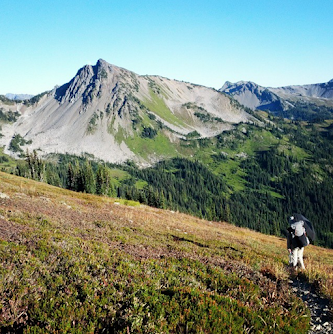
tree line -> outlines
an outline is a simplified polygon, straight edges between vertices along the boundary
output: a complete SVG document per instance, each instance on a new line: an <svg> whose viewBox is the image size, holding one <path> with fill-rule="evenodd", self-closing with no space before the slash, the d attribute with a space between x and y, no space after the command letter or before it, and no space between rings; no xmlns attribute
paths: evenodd
<svg viewBox="0 0 333 334"><path fill-rule="evenodd" d="M116 165L96 162L86 157L78 157L67 155L59 155L56 161L42 161L35 152L27 152L25 161L18 161L15 174L76 191L128 199L159 208L166 208L191 214L210 220L227 221L236 225L246 227L268 234L283 236L287 226L287 217L294 212L302 213L314 223L318 237L317 244L333 248L333 214L331 209L333 205L333 144L330 135L330 126L324 131L309 123L305 128L296 122L287 127L281 122L278 133L288 134L289 143L301 148L307 154L307 158L300 158L274 145L253 155L242 159L239 166L244 175L245 188L237 191L225 181L223 173L217 175L203 163L182 158L176 158L160 162L151 168L140 169L130 162L123 165ZM127 177L122 179L114 177L112 173L114 169L126 171ZM228 162L229 156L222 154L213 156L218 160ZM236 147L242 135L238 134L231 143ZM223 138L219 135L217 147L223 143ZM275 127L272 132L277 131Z"/></svg>

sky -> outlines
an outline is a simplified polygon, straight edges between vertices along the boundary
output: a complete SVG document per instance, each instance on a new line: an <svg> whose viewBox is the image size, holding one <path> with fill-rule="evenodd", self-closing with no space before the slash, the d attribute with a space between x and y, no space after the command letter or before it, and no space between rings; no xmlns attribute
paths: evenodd
<svg viewBox="0 0 333 334"><path fill-rule="evenodd" d="M203 1L171 0L65 0L50 1L46 0L1 0L0 13L0 94L12 93L19 94L38 94L68 82L86 64L95 64L100 58L110 63L127 69L141 75L157 75L219 89L227 81L250 80L262 86L273 87L326 82L333 79L333 0L207 0Z"/></svg>

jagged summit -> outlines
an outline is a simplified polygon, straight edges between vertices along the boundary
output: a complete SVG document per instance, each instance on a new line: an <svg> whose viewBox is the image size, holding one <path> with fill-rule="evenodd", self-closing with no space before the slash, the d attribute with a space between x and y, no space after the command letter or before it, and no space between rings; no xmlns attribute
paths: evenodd
<svg viewBox="0 0 333 334"><path fill-rule="evenodd" d="M97 60L96 66L109 66L110 64L105 61L105 60L101 58Z"/></svg>
<svg viewBox="0 0 333 334"><path fill-rule="evenodd" d="M232 128L235 123L257 121L241 107L234 104L229 97L213 89L157 76L139 75L131 71L111 64L100 58L95 65L86 65L79 69L74 77L67 83L40 97L40 99L21 109L21 117L13 124L8 124L3 127L0 145L6 146L7 153L12 136L19 133L28 143L23 149L37 149L46 154L55 152L77 154L86 152L106 161L121 162L129 159L148 164L170 156L179 156L180 141L185 139L191 133L198 138L210 137ZM147 147L146 138L151 139Z"/></svg>
<svg viewBox="0 0 333 334"><path fill-rule="evenodd" d="M119 68L119 67L113 64L108 63L108 62L103 59L99 58L101 59L98 59L95 66L92 67L96 67L98 73L98 69L103 69L107 70L112 71L112 68Z"/></svg>
<svg viewBox="0 0 333 334"><path fill-rule="evenodd" d="M91 92L92 89L96 89L96 86L104 79L113 75L119 68L106 62L105 60L99 59L95 65L86 65L79 69L77 73L70 82L63 85L57 89L55 93L55 97L59 102L63 103L66 101L73 103L82 97L85 103L87 98Z"/></svg>

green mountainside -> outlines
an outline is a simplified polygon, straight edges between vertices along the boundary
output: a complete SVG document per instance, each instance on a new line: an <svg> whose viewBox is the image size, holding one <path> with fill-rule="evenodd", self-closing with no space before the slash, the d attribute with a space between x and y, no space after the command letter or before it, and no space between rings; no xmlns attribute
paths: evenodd
<svg viewBox="0 0 333 334"><path fill-rule="evenodd" d="M129 161L125 164L118 165L99 162L88 156L51 155L48 160L41 160L36 153L29 153L25 161L20 161L9 164L9 157L2 155L3 169L21 176L28 177L73 190L84 192L110 195L137 201L157 207L181 211L211 220L225 221L268 234L283 235L285 230L287 217L294 212L300 212L314 223L317 233L316 244L333 248L333 223L331 207L333 199L332 122L328 121L317 123L290 121L274 117L266 113L261 112L254 115L261 119L263 125L241 123L232 129L210 138L189 138L182 141L183 155L159 162L153 166L142 169ZM141 138L142 142L136 141L139 150L143 150L150 145L159 146L163 151L163 145L153 131L148 129Z"/></svg>
<svg viewBox="0 0 333 334"><path fill-rule="evenodd" d="M301 213L314 223L317 233L316 244L333 248L332 185L332 141L333 135L331 82L324 84L282 87L271 92L253 83L241 82L236 88L229 82L224 87L226 93L202 86L155 76L143 76L108 63L100 58L96 64L83 66L68 83L24 101L11 101L4 97L0 97L0 166L4 171L80 192L116 196L154 206L188 213L214 221L225 221L268 234L283 235L286 227L286 218L295 211ZM262 109L279 94L293 99L277 118L272 111L253 110L240 104L237 95L245 104L248 91L262 98Z"/></svg>

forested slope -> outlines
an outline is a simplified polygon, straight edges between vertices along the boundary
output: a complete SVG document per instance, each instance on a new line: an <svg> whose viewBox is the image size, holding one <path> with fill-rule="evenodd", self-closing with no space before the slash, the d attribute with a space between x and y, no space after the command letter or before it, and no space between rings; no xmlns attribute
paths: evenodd
<svg viewBox="0 0 333 334"><path fill-rule="evenodd" d="M188 139L183 143L186 155L178 158L162 161L149 168L138 168L131 162L121 165L106 164L95 160L89 155L79 157L64 155L50 157L48 161L42 161L36 152L27 154L25 161L12 162L17 167L2 167L18 175L28 177L73 190L90 193L104 194L134 200L156 207L177 210L215 221L224 220L239 226L247 227L264 233L282 236L287 226L287 217L294 212L300 212L314 223L318 237L315 243L328 247L333 247L333 221L332 217L333 195L333 140L332 121L327 121L318 123L289 121L273 117L265 113L255 115L262 118L263 125L239 124L232 130L224 132L214 138Z"/></svg>

